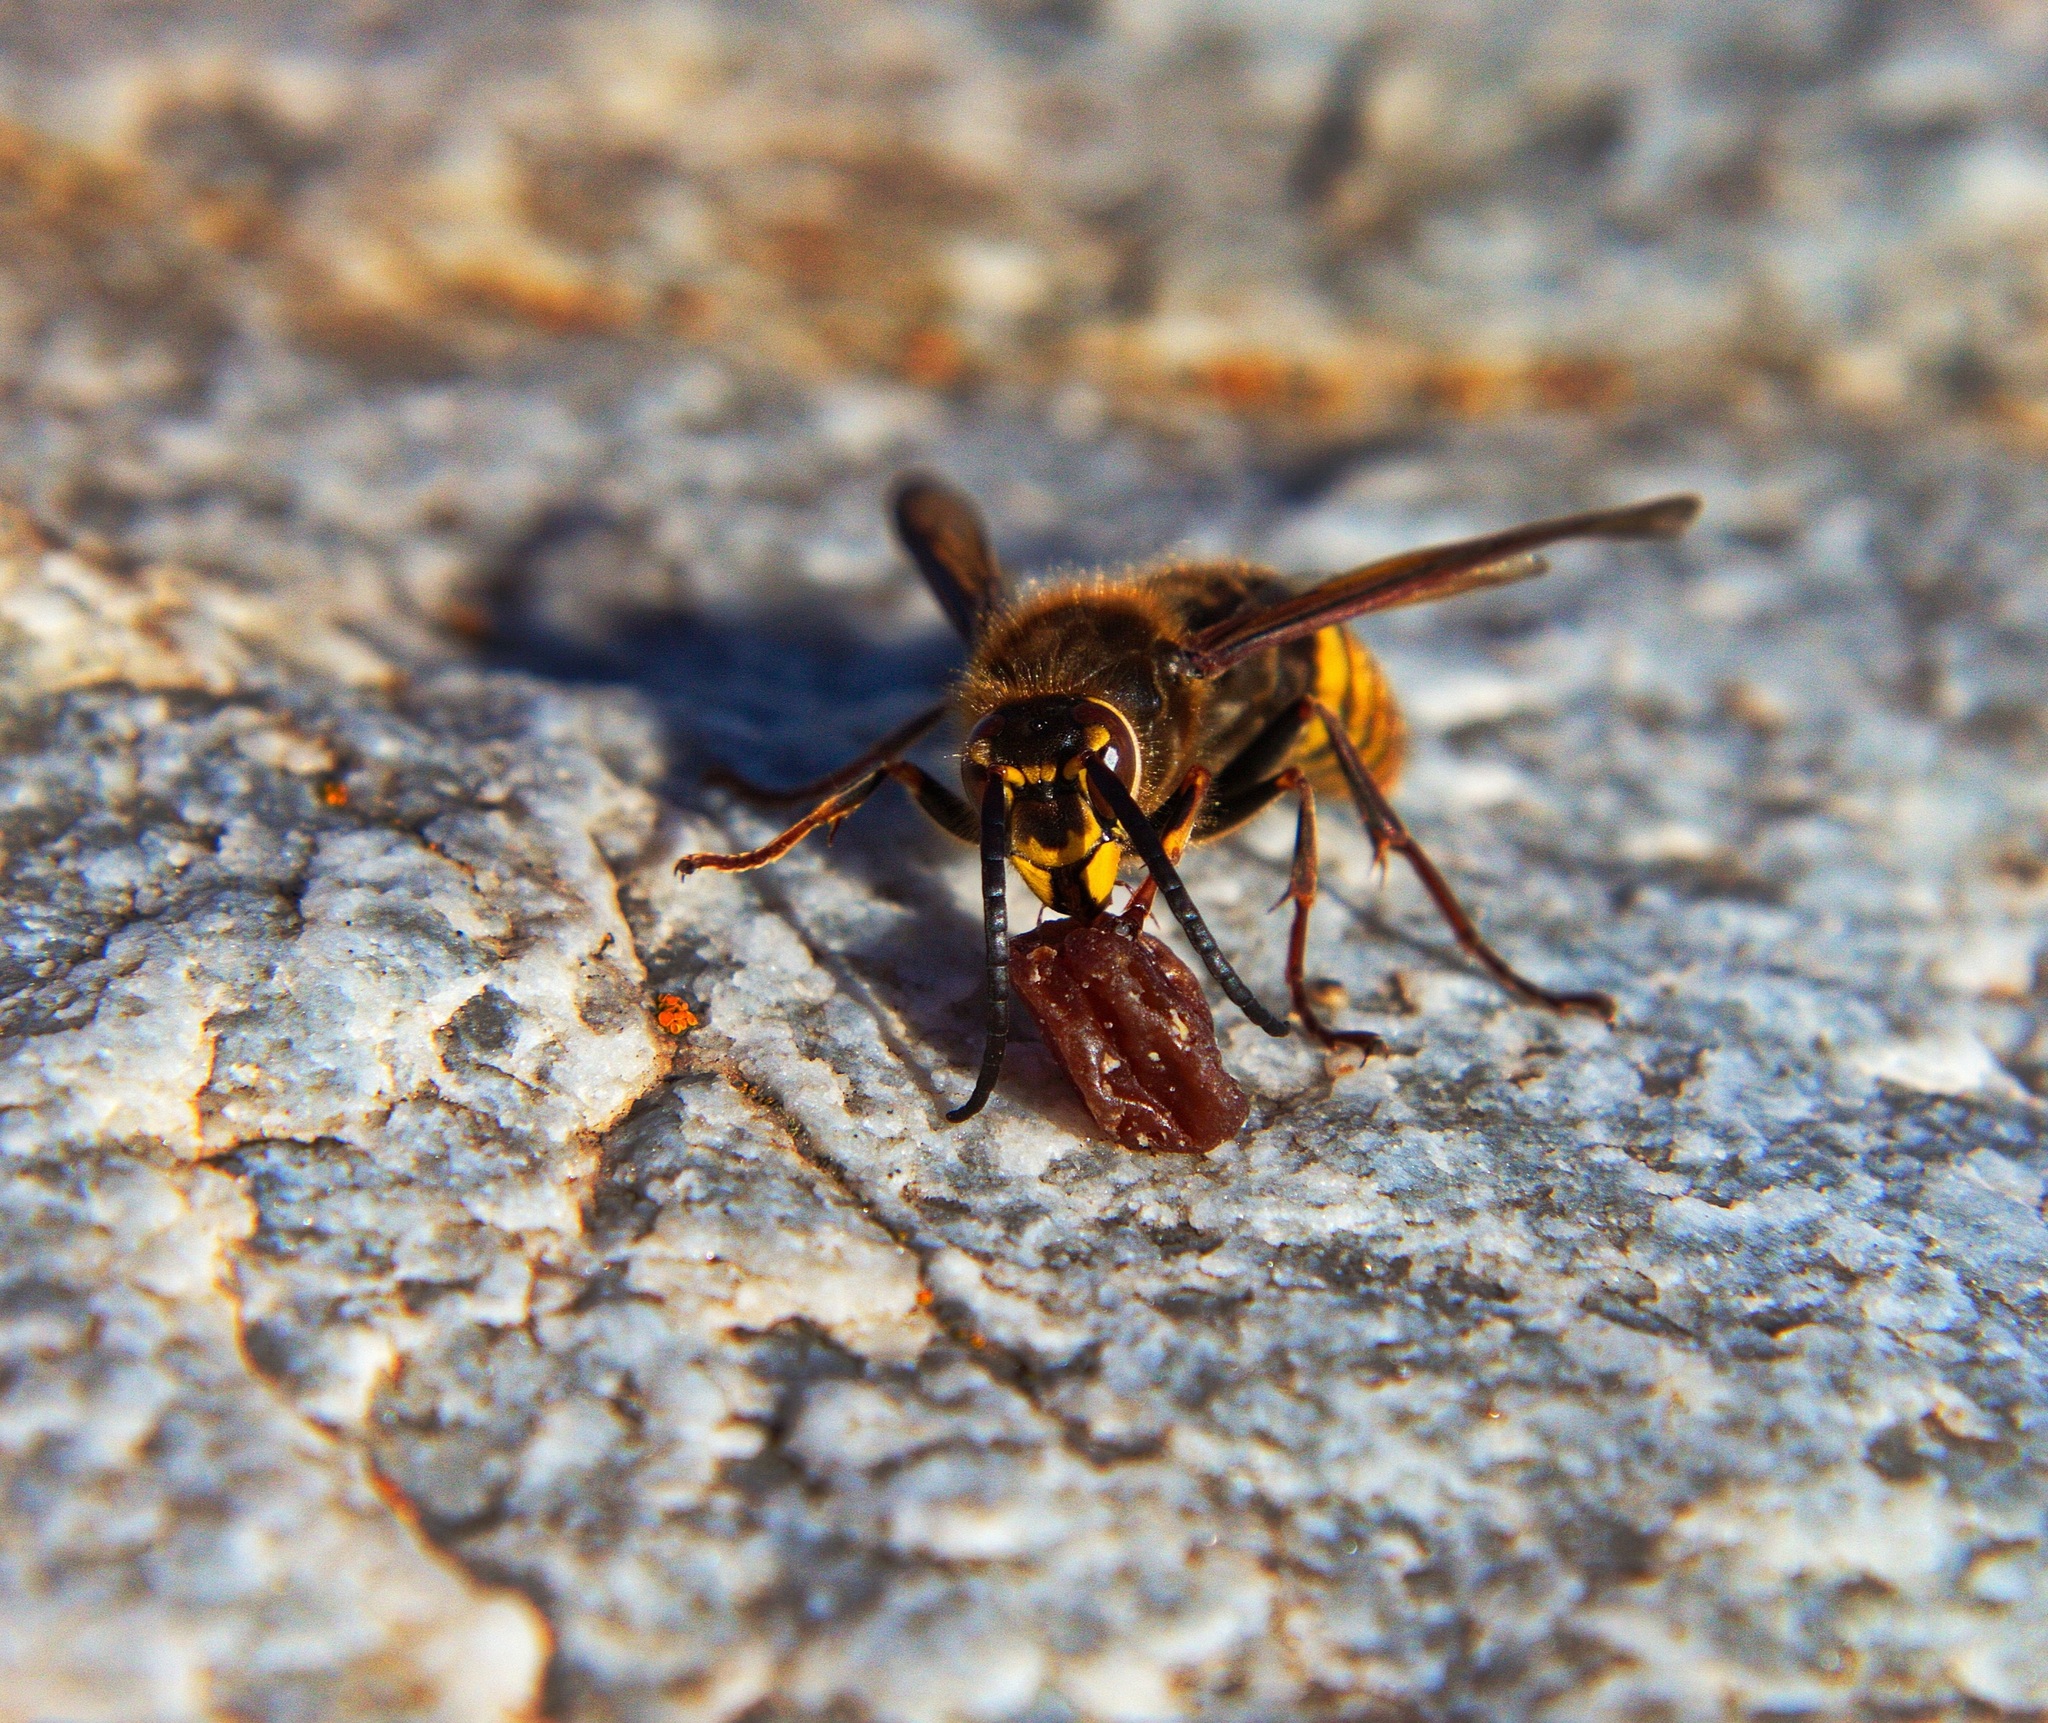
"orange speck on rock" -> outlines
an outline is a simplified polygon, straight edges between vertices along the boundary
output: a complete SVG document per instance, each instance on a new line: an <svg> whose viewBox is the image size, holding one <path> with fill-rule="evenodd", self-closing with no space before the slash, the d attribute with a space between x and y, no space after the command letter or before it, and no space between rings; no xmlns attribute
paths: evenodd
<svg viewBox="0 0 2048 1723"><path fill-rule="evenodd" d="M1624 409L1634 397L1634 374L1624 362L1592 355L1552 355L1531 360L1466 357L1445 358L1429 369L1421 384L1423 405L1453 417L1471 420L1501 417L1526 411L1602 414Z"/></svg>
<svg viewBox="0 0 2048 1723"><path fill-rule="evenodd" d="M697 1027L700 1020L694 1011L679 994L663 993L656 996L655 1015L658 1026L669 1035L680 1036Z"/></svg>
<svg viewBox="0 0 2048 1723"><path fill-rule="evenodd" d="M1492 418L1508 411L1514 404L1516 378L1511 367L1481 360L1446 360L1433 367L1423 380L1421 393L1426 406L1454 417L1466 419Z"/></svg>
<svg viewBox="0 0 2048 1723"><path fill-rule="evenodd" d="M959 339L952 331L941 327L929 326L912 331L905 342L901 362L902 373L906 380L923 387L943 388L958 382L965 371L965 354Z"/></svg>
<svg viewBox="0 0 2048 1723"><path fill-rule="evenodd" d="M458 599L446 605L441 614L442 623L453 633L467 642L478 643L490 640L498 632L491 613L483 604L465 599Z"/></svg>
<svg viewBox="0 0 2048 1723"><path fill-rule="evenodd" d="M1633 393L1633 378L1627 367L1617 361L1590 356L1576 357L1555 357L1538 362L1531 375L1532 394L1539 408L1550 411L1611 412L1627 405Z"/></svg>
<svg viewBox="0 0 2048 1723"><path fill-rule="evenodd" d="M920 1286L914 1294L914 1302L919 1309L929 1307L933 1301L933 1295L929 1287Z"/></svg>
<svg viewBox="0 0 2048 1723"><path fill-rule="evenodd" d="M273 236L281 223L278 212L258 197L232 196L201 197L188 212L188 228L194 240L205 247L239 255L256 255Z"/></svg>
<svg viewBox="0 0 2048 1723"><path fill-rule="evenodd" d="M691 339L704 337L712 333L719 320L720 304L711 293L703 289L679 283L670 283L656 294L654 312L656 323L673 335Z"/></svg>
<svg viewBox="0 0 2048 1723"><path fill-rule="evenodd" d="M329 778L321 781L317 788L317 794L320 801L326 807L336 809L347 807L349 800L349 793L346 784L340 780Z"/></svg>
<svg viewBox="0 0 2048 1723"><path fill-rule="evenodd" d="M416 1505L400 1485L375 1466L368 1469L368 1481L373 1491L386 1506L407 1525L415 1525L419 1522Z"/></svg>
<svg viewBox="0 0 2048 1723"><path fill-rule="evenodd" d="M1299 368L1284 360L1258 353L1239 353L1219 357L1197 368L1193 376L1197 386L1227 408L1240 412L1273 411L1298 391L1300 383Z"/></svg>
<svg viewBox="0 0 2048 1723"><path fill-rule="evenodd" d="M1981 410L1995 428L2027 452L2036 453L2048 446L2048 399L2001 391L1990 397Z"/></svg>

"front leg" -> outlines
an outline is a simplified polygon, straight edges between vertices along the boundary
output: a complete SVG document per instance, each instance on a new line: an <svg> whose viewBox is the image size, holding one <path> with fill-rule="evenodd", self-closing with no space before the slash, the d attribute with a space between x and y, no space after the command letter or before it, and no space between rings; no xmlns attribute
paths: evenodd
<svg viewBox="0 0 2048 1723"><path fill-rule="evenodd" d="M705 772L706 780L759 805L786 804L818 800L846 788L868 773L900 758L947 716L948 702L940 702L911 718L850 761L824 777L807 784L778 789L758 785L722 765L714 765Z"/></svg>
<svg viewBox="0 0 2048 1723"><path fill-rule="evenodd" d="M1157 815L1162 841L1169 859L1178 864L1202 813L1212 779L1207 768L1192 766L1179 787L1162 804ZM1150 874L1131 891L1127 904L1118 916L1130 931L1141 927L1157 895L1158 883Z"/></svg>
<svg viewBox="0 0 2048 1723"><path fill-rule="evenodd" d="M979 821L962 799L918 766L896 760L878 768L854 784L823 801L770 842L753 850L731 853L698 853L682 856L675 864L675 872L685 876L701 869L732 872L749 871L780 859L807 835L823 826L829 833L859 808L882 783L892 779L908 788L917 806L941 829L966 842L977 841Z"/></svg>
<svg viewBox="0 0 2048 1723"><path fill-rule="evenodd" d="M1264 777L1253 777L1238 770L1235 761L1221 780L1226 785L1202 809L1204 832L1234 830L1290 792L1297 797L1298 810L1296 839L1287 891L1278 902L1294 904L1285 974L1294 1011L1311 1037L1326 1047L1351 1046L1370 1054L1383 1050L1383 1039L1370 1031L1342 1031L1329 1028L1316 1012L1309 997L1305 973L1306 944L1312 910L1319 892L1318 824L1314 793L1306 773L1294 765ZM1316 716L1306 701L1300 703L1252 747L1268 758L1276 742L1281 752L1291 749Z"/></svg>

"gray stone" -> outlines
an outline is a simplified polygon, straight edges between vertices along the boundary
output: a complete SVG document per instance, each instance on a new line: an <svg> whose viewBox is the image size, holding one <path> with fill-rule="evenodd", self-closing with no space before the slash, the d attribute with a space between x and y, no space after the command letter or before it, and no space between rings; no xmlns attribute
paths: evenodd
<svg viewBox="0 0 2048 1723"><path fill-rule="evenodd" d="M2048 1016L2048 604L2038 317L2047 180L2033 142L2045 40L2030 15L1575 4L1394 10L1362 37L1348 9L1009 4L930 12L810 1L780 19L714 6L527 16L192 7L170 39L113 7L5 27L1 477L19 502L0 524L0 1718L667 1719L1833 1718L2048 1715ZM881 526L888 474L935 463L984 497L1003 553L1024 571L1227 551L1308 576L1434 537L1683 486L1708 510L1681 545L1563 551L1546 580L1369 626L1416 732L1400 807L1508 955L1541 979L1616 993L1615 1029L1520 1008L1464 963L1418 890L1329 805L1312 966L1392 1048L1362 1067L1217 1016L1252 1121L1206 1159L1143 1158L1106 1144L1029 1038L981 1118L947 1128L980 1044L974 863L891 799L762 873L674 877L679 852L760 841L776 824L700 783L710 761L789 781L823 772L941 691L956 654ZM1256 991L1280 998L1287 819L1191 856L1189 884Z"/></svg>

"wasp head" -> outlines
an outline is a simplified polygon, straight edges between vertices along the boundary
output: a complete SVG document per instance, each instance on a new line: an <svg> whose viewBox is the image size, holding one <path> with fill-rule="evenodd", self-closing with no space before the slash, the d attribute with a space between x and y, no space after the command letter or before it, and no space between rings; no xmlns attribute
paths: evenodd
<svg viewBox="0 0 2048 1723"><path fill-rule="evenodd" d="M991 776L1000 779L1007 789L1009 858L1039 899L1057 912L1087 919L1103 908L1117 878L1122 846L1109 835L1115 821L1086 781L1085 761L1093 753L1129 788L1139 783L1141 762L1135 732L1123 714L1103 701L1071 696L1041 696L1007 702L985 717L972 732L962 756L962 777L970 802L977 805Z"/></svg>

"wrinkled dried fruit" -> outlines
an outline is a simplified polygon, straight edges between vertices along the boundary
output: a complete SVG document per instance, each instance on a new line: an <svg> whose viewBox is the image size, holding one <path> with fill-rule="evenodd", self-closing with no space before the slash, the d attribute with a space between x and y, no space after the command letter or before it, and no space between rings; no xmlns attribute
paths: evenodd
<svg viewBox="0 0 2048 1723"><path fill-rule="evenodd" d="M1011 942L1012 985L1037 1022L1047 1045L1099 1126L1127 1149L1203 1154L1235 1135L1248 1117L1248 1100L1222 1066L1210 1011L1195 975L1165 946L1152 936L1127 930L1112 916L1093 921L1057 920Z"/></svg>

